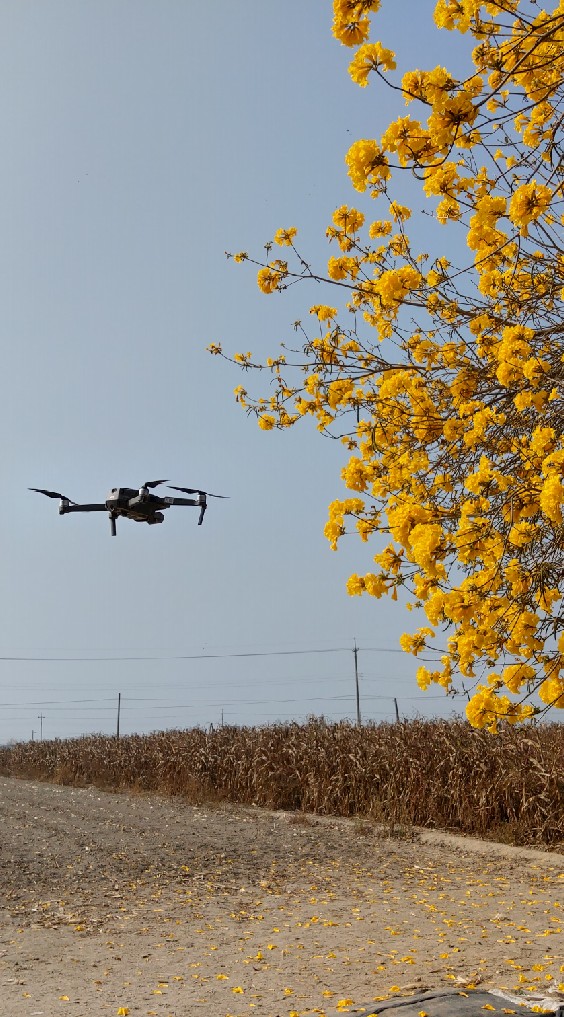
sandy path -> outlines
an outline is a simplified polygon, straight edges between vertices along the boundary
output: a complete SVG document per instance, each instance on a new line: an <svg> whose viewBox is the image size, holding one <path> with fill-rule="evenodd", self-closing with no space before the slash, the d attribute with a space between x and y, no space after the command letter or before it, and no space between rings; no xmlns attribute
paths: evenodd
<svg viewBox="0 0 564 1017"><path fill-rule="evenodd" d="M4 1017L70 1014L81 1017L120 1013L174 1017L190 1015L286 1017L312 1010L333 1013L343 998L358 1004L395 994L470 984L491 987L553 986L564 983L564 857L557 855L511 851L490 857L463 840L426 835L420 840L389 838L374 828L351 821L309 819L248 809L194 807L159 798L108 794L92 788L78 790L0 777L0 876L3 906L0 933L0 1014Z"/></svg>

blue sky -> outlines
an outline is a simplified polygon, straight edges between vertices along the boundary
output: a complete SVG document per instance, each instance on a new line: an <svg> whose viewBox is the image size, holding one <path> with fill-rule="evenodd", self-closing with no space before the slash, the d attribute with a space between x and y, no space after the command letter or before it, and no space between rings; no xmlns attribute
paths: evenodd
<svg viewBox="0 0 564 1017"><path fill-rule="evenodd" d="M327 254L324 232L335 206L359 203L345 173L344 156L353 139L378 135L403 109L394 94L376 86L361 91L345 73L352 54L331 37L329 0L288 0L283 4L225 0L203 5L177 0L9 1L4 5L0 60L1 193L0 304L4 358L1 422L6 451L0 509L4 548L0 588L2 627L0 651L0 659L0 740L48 737L114 730L118 691L122 693L122 732L215 723L256 724L322 713L333 719L355 716L353 645L358 644L362 714L365 719L393 719L396 697L401 715L448 716L464 703L417 691L414 659L398 651L398 636L417 622L392 602L347 597L345 583L350 572L367 572L376 549L347 536L336 555L322 536L328 503L344 491L338 474L346 456L340 444L324 441L308 423L287 434L264 434L235 404L231 391L242 379L236 369L205 352L210 341L265 357L292 335L291 325L322 294L297 287L281 298L260 295L251 269L227 261L224 251L258 252L280 226L298 225L303 251L320 266ZM171 509L159 528L123 521L114 540L105 515L57 517L57 503L27 492L29 486L61 490L77 501L100 501L112 486L137 486L153 476L231 496L211 504L202 528L193 509ZM375 37L402 51L400 67L447 65L466 52L464 40L433 30L431 0L384 3Z"/></svg>

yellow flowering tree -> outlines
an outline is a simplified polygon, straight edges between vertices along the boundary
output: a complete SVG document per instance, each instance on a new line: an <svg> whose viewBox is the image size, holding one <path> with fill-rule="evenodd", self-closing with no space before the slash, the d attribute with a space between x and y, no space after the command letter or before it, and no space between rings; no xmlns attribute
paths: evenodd
<svg viewBox="0 0 564 1017"><path fill-rule="evenodd" d="M564 371L564 249L562 244L564 0L544 11L535 0L437 0L433 17L438 28L467 35L474 71L464 79L443 67L412 71L395 80L395 53L369 38L381 0L334 0L333 33L339 42L356 49L348 70L360 88L371 82L396 89L408 109L377 138L357 139L345 156L351 183L375 215L347 206L337 207L326 233L333 250L324 271L315 271L298 251L295 228L278 230L266 253L279 246L284 257L261 262L241 252L234 259L258 265L258 287L267 294L310 279L332 286L332 303L311 306L316 335L296 323L304 347L291 358L285 348L263 365L243 352L232 358L244 368L269 369L276 382L268 398L252 398L241 384L236 398L264 429L288 427L311 416L321 432L338 433L350 455L341 475L352 496L332 502L325 533L335 549L349 519L364 542L380 533L388 543L374 555L375 569L349 578L349 594L397 597L398 586L410 590L412 604L425 610L429 624L401 639L404 649L414 654L433 647L437 628L446 630L445 650L436 653L436 668L418 667L418 684L471 692L466 714L473 725L495 730L501 719L515 723L551 707L564 708L564 618L561 594L564 577L564 444L562 406ZM410 209L398 200L405 170L419 181L428 214L463 239L459 265L439 253L415 250L409 238Z"/></svg>

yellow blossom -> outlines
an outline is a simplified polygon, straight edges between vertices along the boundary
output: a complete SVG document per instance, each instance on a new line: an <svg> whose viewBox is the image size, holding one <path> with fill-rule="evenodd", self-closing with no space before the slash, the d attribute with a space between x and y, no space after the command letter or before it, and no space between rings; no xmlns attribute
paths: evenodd
<svg viewBox="0 0 564 1017"><path fill-rule="evenodd" d="M530 183L524 184L515 191L511 199L509 207L509 218L520 230L522 236L528 236L528 226L539 218L549 207L552 197L552 191L548 186L539 184L534 180Z"/></svg>
<svg viewBox="0 0 564 1017"><path fill-rule="evenodd" d="M297 227L292 227L287 229L280 229L276 231L274 238L275 243L280 246L291 246L297 233Z"/></svg>
<svg viewBox="0 0 564 1017"><path fill-rule="evenodd" d="M363 87L367 86L369 73L378 69L387 70L393 70L396 66L394 53L390 50L383 47L380 42L366 44L359 47L352 62L349 66L349 72L353 81Z"/></svg>

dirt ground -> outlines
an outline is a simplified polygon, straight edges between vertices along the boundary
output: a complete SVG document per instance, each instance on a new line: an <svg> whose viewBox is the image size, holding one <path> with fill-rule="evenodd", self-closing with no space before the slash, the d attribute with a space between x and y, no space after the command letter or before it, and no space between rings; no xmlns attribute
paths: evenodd
<svg viewBox="0 0 564 1017"><path fill-rule="evenodd" d="M189 806L179 801L0 778L0 879L2 910L0 933L0 1013L3 1017L131 1015L181 1017L189 1015L291 1017L312 1011L331 1014L385 998L437 988L478 986L514 989L564 987L564 856L516 849L498 850L458 838L385 832L367 824L231 807Z"/></svg>

